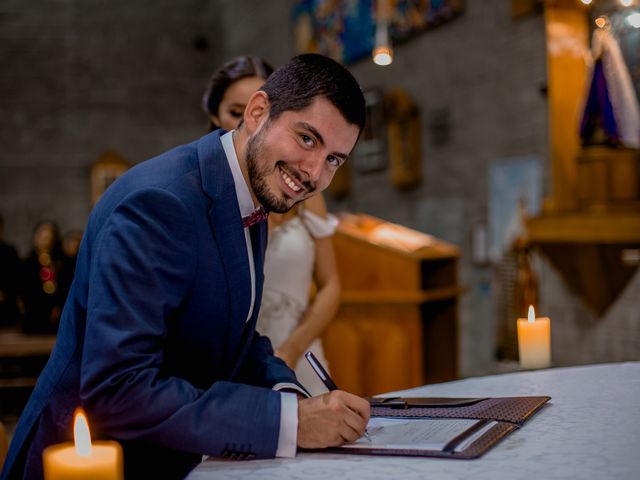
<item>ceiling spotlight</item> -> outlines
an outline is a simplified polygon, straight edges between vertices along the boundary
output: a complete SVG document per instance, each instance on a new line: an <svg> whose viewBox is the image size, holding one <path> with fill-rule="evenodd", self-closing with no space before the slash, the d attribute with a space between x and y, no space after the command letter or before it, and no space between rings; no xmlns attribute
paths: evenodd
<svg viewBox="0 0 640 480"><path fill-rule="evenodd" d="M639 12L635 12L630 14L626 17L626 19L627 23L633 27L636 28L640 28L640 14Z"/></svg>
<svg viewBox="0 0 640 480"><path fill-rule="evenodd" d="M376 30L376 37L375 46L373 52L373 60L375 64L383 66L390 65L393 59L393 54L388 34L388 26L386 22L378 22Z"/></svg>
<svg viewBox="0 0 640 480"><path fill-rule="evenodd" d="M372 55L374 63L381 66L386 66L391 64L393 60L393 52L389 35L389 17L390 9L389 0L377 0L377 5L376 17L377 15L375 38L375 43Z"/></svg>

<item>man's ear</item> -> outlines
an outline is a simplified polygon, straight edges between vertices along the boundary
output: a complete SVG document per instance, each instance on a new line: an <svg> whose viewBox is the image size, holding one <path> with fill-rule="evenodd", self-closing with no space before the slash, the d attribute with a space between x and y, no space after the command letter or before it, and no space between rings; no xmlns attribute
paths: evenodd
<svg viewBox="0 0 640 480"><path fill-rule="evenodd" d="M210 119L213 125L217 128L221 128L221 123L219 117L216 115L210 115Z"/></svg>
<svg viewBox="0 0 640 480"><path fill-rule="evenodd" d="M258 90L252 94L248 101L243 115L244 123L249 133L252 134L256 131L262 122L268 118L269 114L269 103L268 96L264 91Z"/></svg>

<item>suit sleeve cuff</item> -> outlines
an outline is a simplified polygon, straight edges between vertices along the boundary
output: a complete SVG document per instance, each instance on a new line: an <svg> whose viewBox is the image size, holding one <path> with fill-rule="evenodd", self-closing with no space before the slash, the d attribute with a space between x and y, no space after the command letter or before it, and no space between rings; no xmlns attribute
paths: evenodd
<svg viewBox="0 0 640 480"><path fill-rule="evenodd" d="M296 394L281 392L281 405L280 428L276 453L275 457L283 457L292 458L296 456L297 440L298 414L298 403Z"/></svg>
<svg viewBox="0 0 640 480"><path fill-rule="evenodd" d="M281 391L293 393L299 393L305 397L310 399L311 395L306 390L297 384L284 382L280 382L273 386L273 390L277 391Z"/></svg>

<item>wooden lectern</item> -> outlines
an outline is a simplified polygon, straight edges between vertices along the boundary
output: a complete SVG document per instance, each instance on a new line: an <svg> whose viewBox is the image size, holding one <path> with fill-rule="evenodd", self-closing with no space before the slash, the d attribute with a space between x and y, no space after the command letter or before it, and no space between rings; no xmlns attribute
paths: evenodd
<svg viewBox="0 0 640 480"><path fill-rule="evenodd" d="M428 235L363 214L343 216L333 240L342 287L341 304L335 319L328 326L323 336L323 343L332 376L341 389L360 395L370 395L455 379L457 375L457 303L460 290L457 281L458 248Z"/></svg>

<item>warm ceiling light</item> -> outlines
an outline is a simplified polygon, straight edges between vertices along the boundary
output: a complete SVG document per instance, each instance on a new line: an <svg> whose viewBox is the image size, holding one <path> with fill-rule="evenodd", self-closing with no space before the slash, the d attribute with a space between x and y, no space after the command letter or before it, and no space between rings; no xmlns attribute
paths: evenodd
<svg viewBox="0 0 640 480"><path fill-rule="evenodd" d="M582 3L586 5L588 5L592 3L592 0L581 0Z"/></svg>
<svg viewBox="0 0 640 480"><path fill-rule="evenodd" d="M625 7L628 7L632 5L633 1L634 0L620 0L621 5Z"/></svg>
<svg viewBox="0 0 640 480"><path fill-rule="evenodd" d="M393 52L389 36L389 23L390 9L389 0L377 0L375 43L372 55L374 63L381 66L386 66L391 64L393 60Z"/></svg>
<svg viewBox="0 0 640 480"><path fill-rule="evenodd" d="M373 60L375 64L382 66L386 66L391 64L393 60L392 51L390 47L386 46L382 46L380 47L376 47L373 52Z"/></svg>

